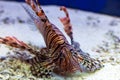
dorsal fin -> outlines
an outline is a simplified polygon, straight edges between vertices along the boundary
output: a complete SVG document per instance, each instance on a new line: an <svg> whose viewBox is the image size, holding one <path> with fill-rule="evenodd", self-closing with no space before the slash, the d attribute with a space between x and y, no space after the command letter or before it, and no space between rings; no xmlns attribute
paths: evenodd
<svg viewBox="0 0 120 80"><path fill-rule="evenodd" d="M35 0L25 0L26 2L32 9L40 19L43 23L47 25L51 24L49 21L49 20L41 7L38 1L38 0L33 1Z"/></svg>

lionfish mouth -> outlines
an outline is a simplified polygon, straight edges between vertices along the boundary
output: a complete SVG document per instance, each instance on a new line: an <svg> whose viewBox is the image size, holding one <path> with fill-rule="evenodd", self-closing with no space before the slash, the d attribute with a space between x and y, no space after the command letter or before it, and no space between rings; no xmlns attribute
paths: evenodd
<svg viewBox="0 0 120 80"><path fill-rule="evenodd" d="M59 66L54 69L54 73L58 74L59 75L65 76L71 74L73 74L77 71L83 72L82 71L80 64L78 60L78 57L72 56L68 59L66 58L64 58L60 60L60 58L57 62L56 60L56 65Z"/></svg>

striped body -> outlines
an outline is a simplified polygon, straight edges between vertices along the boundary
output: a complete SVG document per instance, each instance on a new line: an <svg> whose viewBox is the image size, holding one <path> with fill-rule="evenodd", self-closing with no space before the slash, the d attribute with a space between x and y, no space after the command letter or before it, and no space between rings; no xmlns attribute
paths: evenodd
<svg viewBox="0 0 120 80"><path fill-rule="evenodd" d="M40 6L37 0L36 1L35 3L33 0L27 0L25 1L29 4L27 5L30 5L35 12L38 17L39 17L37 21L35 21L35 23L37 27L43 36L44 39L48 50L49 52L50 57L52 57L53 61L52 63L55 63L55 67L56 65L55 70L56 72L64 75L64 74L73 72L77 70L80 70L79 60L81 59L82 61L82 57L79 56L79 59L78 57L76 58L77 55L73 56L74 55L73 50L74 50L72 46L70 45L65 37L62 33L55 25L51 24L49 20Z"/></svg>
<svg viewBox="0 0 120 80"><path fill-rule="evenodd" d="M36 27L37 25L38 29L42 29L40 31L42 34L48 50L50 57L52 57L53 61L52 63L55 63L55 67L56 66L54 70L54 72L62 75L66 75L67 73L71 73L76 71L77 70L81 70L80 67L79 62L80 61L77 61L81 59L82 61L82 57L77 58L74 56L72 55L75 53L70 52L74 50L72 46L70 45L65 37L59 29L54 25L50 23L49 25L45 24L48 26L38 26L43 23L41 22L36 22ZM42 20L44 21L43 18ZM40 28L41 27L43 28ZM41 31L42 30L44 31Z"/></svg>

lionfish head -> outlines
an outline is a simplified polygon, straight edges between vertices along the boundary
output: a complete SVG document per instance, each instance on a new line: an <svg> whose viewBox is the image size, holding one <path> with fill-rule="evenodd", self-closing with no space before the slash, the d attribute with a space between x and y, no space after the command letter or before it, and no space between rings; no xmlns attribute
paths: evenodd
<svg viewBox="0 0 120 80"><path fill-rule="evenodd" d="M56 62L57 67L54 69L54 72L63 76L65 75L65 76L69 74L73 73L77 71L82 71L80 67L80 63L79 63L82 59L82 57L78 55L77 51L75 51L75 50L68 47L64 47L60 52L60 54L59 58Z"/></svg>

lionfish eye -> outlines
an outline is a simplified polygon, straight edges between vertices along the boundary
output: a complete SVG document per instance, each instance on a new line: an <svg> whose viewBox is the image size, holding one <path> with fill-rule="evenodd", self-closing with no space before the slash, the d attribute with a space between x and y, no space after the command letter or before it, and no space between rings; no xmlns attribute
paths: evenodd
<svg viewBox="0 0 120 80"><path fill-rule="evenodd" d="M69 52L74 53L74 50L72 49L69 50L71 51Z"/></svg>
<svg viewBox="0 0 120 80"><path fill-rule="evenodd" d="M70 52L73 54L77 54L77 52L75 50L71 49L70 48Z"/></svg>

